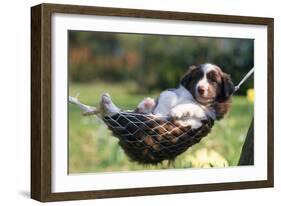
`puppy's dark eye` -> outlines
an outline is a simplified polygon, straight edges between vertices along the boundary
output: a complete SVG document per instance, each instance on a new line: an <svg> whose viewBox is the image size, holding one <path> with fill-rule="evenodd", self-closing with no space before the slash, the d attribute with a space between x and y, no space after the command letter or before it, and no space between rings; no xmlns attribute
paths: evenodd
<svg viewBox="0 0 281 206"><path fill-rule="evenodd" d="M210 81L216 83L217 83L217 79L215 78L211 78Z"/></svg>
<svg viewBox="0 0 281 206"><path fill-rule="evenodd" d="M216 77L214 76L209 76L208 79L210 82L216 83L217 81Z"/></svg>
<svg viewBox="0 0 281 206"><path fill-rule="evenodd" d="M218 83L218 79L215 73L213 72L211 72L207 74L207 77L210 82L214 83Z"/></svg>

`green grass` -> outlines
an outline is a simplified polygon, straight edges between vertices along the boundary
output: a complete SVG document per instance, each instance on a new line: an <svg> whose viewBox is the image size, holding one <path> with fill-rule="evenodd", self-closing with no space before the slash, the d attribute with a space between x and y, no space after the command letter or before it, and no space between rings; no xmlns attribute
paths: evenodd
<svg viewBox="0 0 281 206"><path fill-rule="evenodd" d="M81 115L81 111L74 105L69 105L69 173L76 173L106 172L117 171L159 169L171 167L165 162L162 164L154 166L140 165L128 159L118 144L118 139L112 136L110 132L102 121L95 116L85 117ZM253 104L248 102L245 96L234 96L231 112L221 121L216 122L210 134L178 157L173 165L173 168L206 167L217 167L236 166L240 156L240 152L253 115ZM97 105L101 94L105 92L110 93L114 102L120 107L124 109L132 109L146 96L156 97L159 93L150 93L142 94L136 93L136 85L132 83L112 84L99 83L85 84L75 84L71 83L69 90L69 94L75 96L79 93L79 98L81 102L94 106Z"/></svg>

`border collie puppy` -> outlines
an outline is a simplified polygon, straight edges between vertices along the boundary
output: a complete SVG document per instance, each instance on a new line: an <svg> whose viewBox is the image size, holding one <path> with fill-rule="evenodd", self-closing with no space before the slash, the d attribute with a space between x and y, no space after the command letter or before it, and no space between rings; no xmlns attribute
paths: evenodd
<svg viewBox="0 0 281 206"><path fill-rule="evenodd" d="M234 87L229 75L225 74L217 65L207 63L197 66L191 66L189 70L182 79L178 88L164 91L160 94L159 98L155 101L151 98L147 98L140 102L136 110L136 111L147 114L151 113L157 116L161 116L170 117L179 123L184 126L191 125L193 129L195 129L201 126L201 120L209 118L216 120L220 119L229 111L231 104L231 96L234 91Z"/></svg>
<svg viewBox="0 0 281 206"><path fill-rule="evenodd" d="M183 126L190 126L194 129L201 127L201 120L209 118L216 120L220 119L229 111L231 104L231 96L234 91L234 87L229 75L223 72L217 65L208 63L197 66L191 66L188 72L183 77L178 88L166 90L161 93L157 100L150 98L146 98L140 102L134 112L148 114L152 114L157 116L170 118ZM108 94L102 96L102 101L106 102L106 111L120 111L120 109L113 104Z"/></svg>

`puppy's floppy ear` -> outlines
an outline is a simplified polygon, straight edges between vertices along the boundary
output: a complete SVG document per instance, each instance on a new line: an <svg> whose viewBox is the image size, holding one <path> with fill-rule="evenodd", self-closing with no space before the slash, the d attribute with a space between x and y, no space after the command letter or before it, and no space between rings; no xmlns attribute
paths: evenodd
<svg viewBox="0 0 281 206"><path fill-rule="evenodd" d="M181 82L180 82L182 86L187 87L187 86L191 80L191 72L197 68L197 66L193 65L192 64L189 68L189 69L184 75L181 80Z"/></svg>
<svg viewBox="0 0 281 206"><path fill-rule="evenodd" d="M230 97L234 92L234 86L232 81L230 75L224 73L222 76L221 93L218 98L218 100L223 101L224 101L230 98Z"/></svg>

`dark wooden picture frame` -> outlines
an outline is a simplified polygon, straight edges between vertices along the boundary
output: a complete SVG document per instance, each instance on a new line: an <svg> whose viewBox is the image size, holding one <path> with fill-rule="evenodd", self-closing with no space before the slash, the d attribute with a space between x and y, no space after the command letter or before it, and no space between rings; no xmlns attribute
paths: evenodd
<svg viewBox="0 0 281 206"><path fill-rule="evenodd" d="M273 162L274 146L273 137L274 131L273 124L274 114L273 110L274 106L273 99L273 54L274 20L271 18L251 17L190 13L126 9L69 5L47 4L41 4L31 8L31 197L42 202L52 201L73 200L97 198L122 197L127 196L150 195L211 191L243 189L273 187L274 179L274 167ZM51 91L51 16L55 13L61 13L85 15L117 16L122 17L148 18L191 21L198 22L215 22L239 24L264 25L267 26L267 51L268 55L267 64L268 86L268 123L267 140L268 144L267 149L267 180L224 183L172 186L126 189L119 189L88 191L73 192L53 193L51 189L52 166L51 157L51 124L52 120L51 109L51 100L52 96ZM250 129L244 146L239 164L251 161L253 157L247 154L243 155L244 151L249 151L246 147L250 147L251 151L253 132L254 130Z"/></svg>

